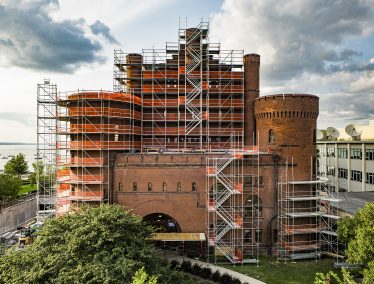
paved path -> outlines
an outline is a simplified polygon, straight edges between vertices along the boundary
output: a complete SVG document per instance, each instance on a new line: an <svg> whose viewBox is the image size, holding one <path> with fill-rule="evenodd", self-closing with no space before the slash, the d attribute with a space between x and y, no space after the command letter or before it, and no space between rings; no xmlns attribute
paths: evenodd
<svg viewBox="0 0 374 284"><path fill-rule="evenodd" d="M211 268L213 274L217 269L219 271L221 275L225 273L229 274L233 277L238 278L242 283L257 284L265 284L265 282L263 282L254 278L245 275L222 267L217 266L213 264L204 262L186 257L180 256L174 256L168 255L170 256L165 256L170 260L176 260L180 262L187 261L187 260L194 264L196 263L202 267L207 267Z"/></svg>

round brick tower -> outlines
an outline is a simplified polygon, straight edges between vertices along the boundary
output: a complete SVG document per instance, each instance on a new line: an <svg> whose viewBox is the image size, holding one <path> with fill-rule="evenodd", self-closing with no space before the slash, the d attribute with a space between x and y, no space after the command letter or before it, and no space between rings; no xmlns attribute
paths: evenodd
<svg viewBox="0 0 374 284"><path fill-rule="evenodd" d="M245 54L243 60L244 58L244 105L245 109L244 116L244 145L247 146L256 144L256 126L254 114L254 103L255 99L259 97L259 81L260 55L256 54Z"/></svg>
<svg viewBox="0 0 374 284"><path fill-rule="evenodd" d="M275 154L279 155L281 164L287 162L293 165L293 180L310 180L312 177L313 163L315 156L315 135L317 119L319 111L319 99L317 96L305 94L279 94L277 95L265 96L255 99L255 115L257 132L259 136L259 143L260 148L265 147L271 150Z"/></svg>

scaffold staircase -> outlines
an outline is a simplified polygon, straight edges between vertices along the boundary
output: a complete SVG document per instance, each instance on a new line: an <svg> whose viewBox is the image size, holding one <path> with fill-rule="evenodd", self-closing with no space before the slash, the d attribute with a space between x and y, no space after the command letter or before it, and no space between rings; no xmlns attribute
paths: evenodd
<svg viewBox="0 0 374 284"><path fill-rule="evenodd" d="M208 27L205 23L201 23L191 34L187 34L188 30L185 31L186 46L185 53L186 67L185 65L186 79L186 87L185 110L191 114L191 119L187 122L186 120L186 127L185 131L186 135L190 134L195 128L201 125L203 116L202 105L202 73L203 65L202 67L203 59L203 40L207 33ZM198 44L195 43L198 38ZM199 103L195 103L197 99ZM187 90L191 88L188 92Z"/></svg>
<svg viewBox="0 0 374 284"><path fill-rule="evenodd" d="M242 174L239 170L234 176L232 173L226 173L225 171L234 161L243 157L240 155L230 154L228 155L224 155L210 159L207 166L207 177L215 180L214 184L209 190L207 206L208 214L213 212L213 227L208 229L208 244L215 247L219 252L233 263L241 263L243 260L243 255L238 245L240 242L240 238L237 239L233 238L234 231L243 227L243 204L237 204L233 207L224 206L225 201L229 200L230 197L234 195L240 195L243 191L243 185L241 182Z"/></svg>

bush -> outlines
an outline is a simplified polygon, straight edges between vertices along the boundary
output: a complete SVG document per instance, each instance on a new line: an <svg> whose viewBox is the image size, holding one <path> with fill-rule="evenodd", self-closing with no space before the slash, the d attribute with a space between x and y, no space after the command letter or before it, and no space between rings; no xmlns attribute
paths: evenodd
<svg viewBox="0 0 374 284"><path fill-rule="evenodd" d="M192 266L190 261L183 261L181 264L181 270L186 271L184 272L191 273L192 271Z"/></svg>
<svg viewBox="0 0 374 284"><path fill-rule="evenodd" d="M212 275L212 272L210 268L208 267L204 267L202 268L201 269L200 276L205 279L209 279Z"/></svg>
<svg viewBox="0 0 374 284"><path fill-rule="evenodd" d="M224 274L220 277L220 282L218 283L225 284L231 284L233 279L232 278L229 274L226 273Z"/></svg>
<svg viewBox="0 0 374 284"><path fill-rule="evenodd" d="M172 260L170 263L170 268L174 270L178 269L179 265L179 262L176 260Z"/></svg>
<svg viewBox="0 0 374 284"><path fill-rule="evenodd" d="M200 275L202 269L198 264L194 264L192 267L192 273L195 275Z"/></svg>
<svg viewBox="0 0 374 284"><path fill-rule="evenodd" d="M241 284L241 281L237 278L233 278L231 282L231 284Z"/></svg>
<svg viewBox="0 0 374 284"><path fill-rule="evenodd" d="M219 281L221 276L219 271L217 269L213 274L212 272L211 278L214 282L218 282Z"/></svg>

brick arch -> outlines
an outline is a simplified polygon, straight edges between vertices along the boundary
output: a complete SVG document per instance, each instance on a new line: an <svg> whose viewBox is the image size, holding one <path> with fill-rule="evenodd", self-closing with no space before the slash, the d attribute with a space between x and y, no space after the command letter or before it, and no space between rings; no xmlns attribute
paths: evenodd
<svg viewBox="0 0 374 284"><path fill-rule="evenodd" d="M173 218L177 222L180 227L181 232L187 232L185 229L191 227L191 215L183 207L161 199L153 199L148 201L143 202L132 208L132 212L142 217L144 217L151 214L158 213L164 214L169 216Z"/></svg>

